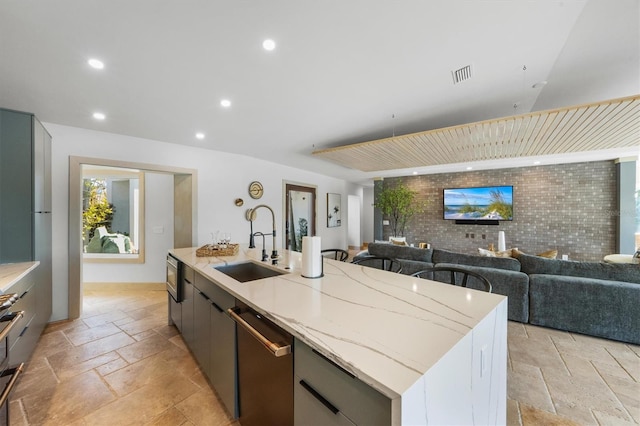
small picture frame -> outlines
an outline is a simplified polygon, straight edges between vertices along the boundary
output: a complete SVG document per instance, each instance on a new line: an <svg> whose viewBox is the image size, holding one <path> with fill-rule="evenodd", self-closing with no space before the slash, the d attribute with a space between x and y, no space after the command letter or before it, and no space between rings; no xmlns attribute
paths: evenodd
<svg viewBox="0 0 640 426"><path fill-rule="evenodd" d="M341 217L342 213L341 202L341 194L327 193L327 228L337 227L341 226Z"/></svg>

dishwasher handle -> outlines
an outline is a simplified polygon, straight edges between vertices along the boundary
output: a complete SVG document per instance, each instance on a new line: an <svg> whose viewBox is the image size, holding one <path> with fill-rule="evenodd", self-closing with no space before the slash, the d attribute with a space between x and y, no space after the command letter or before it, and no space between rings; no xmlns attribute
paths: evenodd
<svg viewBox="0 0 640 426"><path fill-rule="evenodd" d="M236 308L228 308L227 312L236 323L241 326L250 334L255 338L276 357L279 357L287 355L291 353L291 345L282 345L282 344L273 342L264 336L257 330L247 322L236 312Z"/></svg>

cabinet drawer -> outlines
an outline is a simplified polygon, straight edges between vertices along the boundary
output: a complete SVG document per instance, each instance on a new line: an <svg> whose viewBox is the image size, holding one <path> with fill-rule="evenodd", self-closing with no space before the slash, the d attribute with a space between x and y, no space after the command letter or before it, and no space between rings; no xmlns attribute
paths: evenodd
<svg viewBox="0 0 640 426"><path fill-rule="evenodd" d="M35 284L31 283L32 285L25 289L15 289L18 290L22 290L22 293L18 293L20 298L12 305L11 310L13 312L20 311L24 311L24 315L16 324L9 334L10 348L14 345L25 331L25 327L29 325L34 317L36 312L37 301L36 294L36 288Z"/></svg>
<svg viewBox="0 0 640 426"><path fill-rule="evenodd" d="M221 288L216 284L203 276L199 274L196 274L196 279L195 287L208 296L215 305L225 312L227 309L235 306L235 298Z"/></svg>
<svg viewBox="0 0 640 426"><path fill-rule="evenodd" d="M190 267L183 263L182 264L182 275L183 275L182 279L187 280L189 283L194 284L195 280L195 271Z"/></svg>
<svg viewBox="0 0 640 426"><path fill-rule="evenodd" d="M314 396L313 391L303 385L304 381L299 376L294 376L294 426L355 426L350 420L339 411L335 413L321 401L321 397Z"/></svg>
<svg viewBox="0 0 640 426"><path fill-rule="evenodd" d="M295 344L294 358L295 362L294 369L297 385L302 379L311 388L354 423L362 425L389 425L391 421L391 400L314 351L308 346L297 340Z"/></svg>

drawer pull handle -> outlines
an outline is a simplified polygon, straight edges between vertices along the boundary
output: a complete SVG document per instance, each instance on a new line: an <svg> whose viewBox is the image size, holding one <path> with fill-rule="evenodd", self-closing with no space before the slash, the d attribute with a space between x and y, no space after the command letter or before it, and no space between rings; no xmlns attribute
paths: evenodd
<svg viewBox="0 0 640 426"><path fill-rule="evenodd" d="M199 293L205 300L209 300L209 297L205 294L204 293L199 291Z"/></svg>
<svg viewBox="0 0 640 426"><path fill-rule="evenodd" d="M327 408L334 414L339 414L339 409L332 404L326 399L318 392L312 387L303 380L300 380L300 385Z"/></svg>
<svg viewBox="0 0 640 426"><path fill-rule="evenodd" d="M3 340L10 333L12 328L17 324L24 315L24 311L18 311L10 314L12 318L8 325L0 332L0 340Z"/></svg>
<svg viewBox="0 0 640 426"><path fill-rule="evenodd" d="M251 335L255 338L268 350L276 357L279 357L287 355L291 353L291 345L284 345L273 342L264 336L257 330L247 322L232 308L228 308L227 312L236 323L241 326Z"/></svg>
<svg viewBox="0 0 640 426"><path fill-rule="evenodd" d="M225 311L222 308L213 301L211 301L212 305L219 313L223 313Z"/></svg>
<svg viewBox="0 0 640 426"><path fill-rule="evenodd" d="M2 376L5 376L11 374L11 378L5 387L0 397L0 406L4 406L8 399L9 395L16 383L18 378L22 372L24 367L24 363L21 363L18 367L5 371Z"/></svg>

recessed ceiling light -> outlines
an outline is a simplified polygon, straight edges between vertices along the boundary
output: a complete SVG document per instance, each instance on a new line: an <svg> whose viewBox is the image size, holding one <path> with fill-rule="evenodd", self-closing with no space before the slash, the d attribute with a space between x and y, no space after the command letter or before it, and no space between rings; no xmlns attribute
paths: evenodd
<svg viewBox="0 0 640 426"><path fill-rule="evenodd" d="M534 161L533 165L534 163L534 165L538 165L542 162L538 161Z"/></svg>
<svg viewBox="0 0 640 426"><path fill-rule="evenodd" d="M231 106L231 101L227 99L224 99L220 101L220 105L223 107L227 108Z"/></svg>
<svg viewBox="0 0 640 426"><path fill-rule="evenodd" d="M103 113L99 112L94 112L93 114L93 118L97 120L104 120L106 117L107 116Z"/></svg>
<svg viewBox="0 0 640 426"><path fill-rule="evenodd" d="M275 41L271 39L268 39L264 40L262 45L264 49L268 51L272 51L275 49L276 45Z"/></svg>
<svg viewBox="0 0 640 426"><path fill-rule="evenodd" d="M467 170L471 170L474 168L470 166L465 169Z"/></svg>
<svg viewBox="0 0 640 426"><path fill-rule="evenodd" d="M195 137L200 140L203 140L205 138L205 134L201 132L199 132L195 134Z"/></svg>
<svg viewBox="0 0 640 426"><path fill-rule="evenodd" d="M92 58L88 60L88 64L92 67L96 69L103 69L104 67L104 63L98 59Z"/></svg>

